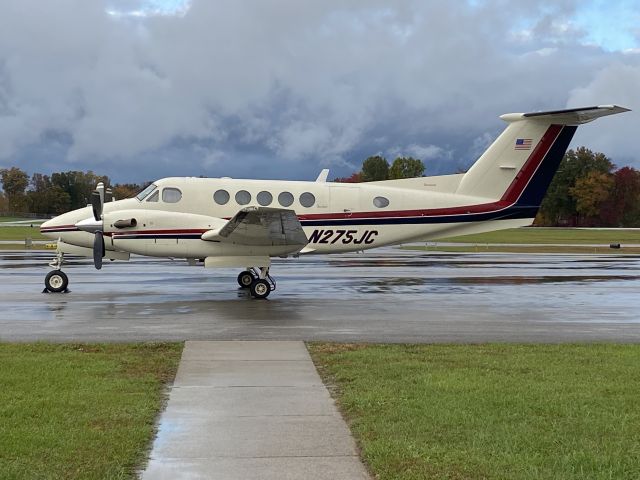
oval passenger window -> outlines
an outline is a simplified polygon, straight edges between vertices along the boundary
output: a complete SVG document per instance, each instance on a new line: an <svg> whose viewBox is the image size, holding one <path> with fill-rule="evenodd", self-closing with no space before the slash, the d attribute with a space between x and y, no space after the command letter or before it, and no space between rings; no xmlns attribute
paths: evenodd
<svg viewBox="0 0 640 480"><path fill-rule="evenodd" d="M182 194L180 190L176 188L167 187L162 190L162 201L166 203L176 203L180 201L182 197Z"/></svg>
<svg viewBox="0 0 640 480"><path fill-rule="evenodd" d="M240 190L235 194L235 198L236 202L240 205L246 205L250 203L252 198L250 193L248 191L244 190Z"/></svg>
<svg viewBox="0 0 640 480"><path fill-rule="evenodd" d="M294 196L289 192L283 192L279 194L278 199L279 204L284 207L288 207L291 206L294 201Z"/></svg>
<svg viewBox="0 0 640 480"><path fill-rule="evenodd" d="M230 198L230 194L225 190L224 189L220 189L215 192L213 196L214 201L219 205L223 205L227 204Z"/></svg>
<svg viewBox="0 0 640 480"><path fill-rule="evenodd" d="M262 191L257 194L257 201L259 205L263 206L267 206L271 204L273 200L272 194L266 191Z"/></svg>
<svg viewBox="0 0 640 480"><path fill-rule="evenodd" d="M379 208L383 208L388 206L390 202L389 201L386 197L379 196L374 198L373 203L375 207Z"/></svg>
<svg viewBox="0 0 640 480"><path fill-rule="evenodd" d="M306 192L301 194L299 200L301 205L307 208L308 208L314 205L315 201L315 197L312 193L308 192Z"/></svg>

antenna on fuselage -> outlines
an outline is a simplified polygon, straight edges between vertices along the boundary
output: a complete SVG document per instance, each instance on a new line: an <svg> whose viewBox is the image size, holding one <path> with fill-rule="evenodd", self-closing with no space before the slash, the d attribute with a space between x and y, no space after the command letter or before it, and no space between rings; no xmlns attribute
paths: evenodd
<svg viewBox="0 0 640 480"><path fill-rule="evenodd" d="M318 176L316 180L316 182L323 183L325 183L327 180L329 173L329 169L323 169Z"/></svg>

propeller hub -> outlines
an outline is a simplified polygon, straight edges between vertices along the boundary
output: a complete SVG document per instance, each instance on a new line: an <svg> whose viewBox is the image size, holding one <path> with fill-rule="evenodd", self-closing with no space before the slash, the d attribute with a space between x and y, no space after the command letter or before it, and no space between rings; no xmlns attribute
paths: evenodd
<svg viewBox="0 0 640 480"><path fill-rule="evenodd" d="M74 224L79 230L87 232L92 233L103 230L103 220L96 220L92 217L91 217Z"/></svg>

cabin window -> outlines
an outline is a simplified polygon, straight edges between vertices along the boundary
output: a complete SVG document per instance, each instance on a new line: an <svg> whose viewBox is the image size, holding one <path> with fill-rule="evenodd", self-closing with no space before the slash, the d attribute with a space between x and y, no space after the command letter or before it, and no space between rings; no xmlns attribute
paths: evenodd
<svg viewBox="0 0 640 480"><path fill-rule="evenodd" d="M145 201L150 202L158 202L159 200L159 190L157 190Z"/></svg>
<svg viewBox="0 0 640 480"><path fill-rule="evenodd" d="M373 199L373 203L375 207L380 208L384 208L388 206L390 202L389 201L386 197L378 196Z"/></svg>
<svg viewBox="0 0 640 480"><path fill-rule="evenodd" d="M223 189L220 189L215 192L213 196L214 201L219 205L223 205L227 204L230 199L230 195L229 192Z"/></svg>
<svg viewBox="0 0 640 480"><path fill-rule="evenodd" d="M263 206L267 206L271 204L273 200L273 198L272 194L266 191L262 191L257 194L257 201L259 205Z"/></svg>
<svg viewBox="0 0 640 480"><path fill-rule="evenodd" d="M250 203L252 198L250 193L248 191L244 190L240 190L235 194L235 198L236 202L240 205L246 205Z"/></svg>
<svg viewBox="0 0 640 480"><path fill-rule="evenodd" d="M289 192L283 192L279 194L278 199L279 204L284 207L288 207L292 205L294 201L294 195Z"/></svg>
<svg viewBox="0 0 640 480"><path fill-rule="evenodd" d="M148 186L138 194L137 194L136 198L140 201L144 200L156 187L156 185L155 184L151 184Z"/></svg>
<svg viewBox="0 0 640 480"><path fill-rule="evenodd" d="M177 203L181 200L182 196L182 192L177 188L167 187L162 190L162 201L166 203Z"/></svg>
<svg viewBox="0 0 640 480"><path fill-rule="evenodd" d="M311 207L314 205L315 201L315 197L312 193L308 192L306 192L301 194L299 200L301 205L307 208Z"/></svg>

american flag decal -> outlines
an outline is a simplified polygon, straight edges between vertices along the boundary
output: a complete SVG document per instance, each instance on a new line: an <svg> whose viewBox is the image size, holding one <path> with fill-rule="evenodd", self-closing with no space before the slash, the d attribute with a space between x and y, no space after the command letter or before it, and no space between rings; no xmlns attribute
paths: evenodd
<svg viewBox="0 0 640 480"><path fill-rule="evenodd" d="M523 139L517 138L515 144L515 150L530 150L532 145L532 139Z"/></svg>

